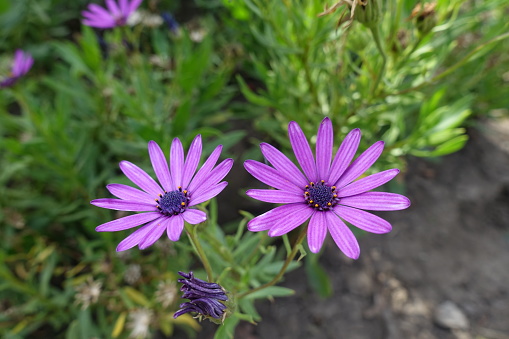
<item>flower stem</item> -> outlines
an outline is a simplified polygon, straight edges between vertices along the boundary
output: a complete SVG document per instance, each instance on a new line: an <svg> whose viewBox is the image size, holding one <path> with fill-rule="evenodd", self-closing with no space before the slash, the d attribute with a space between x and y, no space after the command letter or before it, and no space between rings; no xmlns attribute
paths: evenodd
<svg viewBox="0 0 509 339"><path fill-rule="evenodd" d="M281 269L277 275L270 281L258 287L248 291L242 293L237 296L238 299L242 299L248 295L276 284L283 276L290 263L292 262L294 258L297 253L299 246L304 239L307 232L307 226L303 227L295 243L291 252L287 257Z"/></svg>
<svg viewBox="0 0 509 339"><path fill-rule="evenodd" d="M208 281L211 282L213 281L213 272L210 264L199 241L198 237L196 233L196 226L191 225L186 222L185 226L187 234L192 244L195 249L197 254L201 261L207 274Z"/></svg>
<svg viewBox="0 0 509 339"><path fill-rule="evenodd" d="M377 77L374 84L372 88L372 95L375 96L376 92L376 91L383 76L384 75L386 66L387 58L380 38L379 29L378 27L371 25L370 24L369 28L373 36L376 46L379 51L382 58L382 64L378 72Z"/></svg>

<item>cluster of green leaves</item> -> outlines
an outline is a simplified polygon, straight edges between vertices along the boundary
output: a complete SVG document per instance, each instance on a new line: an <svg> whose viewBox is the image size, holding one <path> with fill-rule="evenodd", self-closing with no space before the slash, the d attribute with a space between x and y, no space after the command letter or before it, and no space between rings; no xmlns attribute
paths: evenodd
<svg viewBox="0 0 509 339"><path fill-rule="evenodd" d="M504 51L508 46L508 23L500 18L504 15L505 1L478 2L438 0L431 13L415 12L412 20L411 12L418 2L413 0L399 1L367 1L366 8L358 1L353 19L349 21L351 9L345 2L334 11L319 17L326 4L330 7L339 1L263 0L245 0L229 3L232 14L245 21L245 47L248 52L251 67L248 77L237 77L243 93L251 103L268 108L256 120L256 127L266 132L289 150L289 144L284 134L289 120L296 120L310 136L315 134L317 122L325 116L331 117L336 127L336 145L340 142L347 131L353 128L361 128L364 136L361 149L380 139L386 142L386 154L373 170L384 169L399 163L406 154L428 157L440 156L462 149L467 139L464 128L466 119L480 103L494 98L499 91L494 87L503 85L502 75L508 64ZM382 13L366 24L367 6L380 5ZM507 107L507 98L497 98L489 107Z"/></svg>

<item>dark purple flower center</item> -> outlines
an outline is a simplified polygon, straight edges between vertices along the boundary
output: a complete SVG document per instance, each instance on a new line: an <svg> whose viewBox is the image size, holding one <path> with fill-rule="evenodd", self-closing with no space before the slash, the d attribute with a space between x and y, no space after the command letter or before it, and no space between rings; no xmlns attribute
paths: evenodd
<svg viewBox="0 0 509 339"><path fill-rule="evenodd" d="M335 194L336 187L327 185L324 180L322 180L316 183L312 182L308 185L305 186L305 190L304 195L306 202L313 208L320 211L332 209L339 201L336 192Z"/></svg>
<svg viewBox="0 0 509 339"><path fill-rule="evenodd" d="M126 17L123 15L120 16L115 18L115 22L116 26L122 26L126 25L127 21L127 17Z"/></svg>
<svg viewBox="0 0 509 339"><path fill-rule="evenodd" d="M156 199L157 204L157 208L161 214L168 216L181 214L185 210L188 205L189 201L189 194L187 190L183 190L179 186L178 190L167 192L159 195L159 199Z"/></svg>

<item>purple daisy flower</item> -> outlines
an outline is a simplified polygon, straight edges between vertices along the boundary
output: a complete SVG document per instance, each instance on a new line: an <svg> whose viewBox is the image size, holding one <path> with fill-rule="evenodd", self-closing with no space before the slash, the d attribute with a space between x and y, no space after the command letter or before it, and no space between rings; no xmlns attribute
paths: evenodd
<svg viewBox="0 0 509 339"><path fill-rule="evenodd" d="M188 273L180 272L178 273L185 279L178 279L178 282L183 284L181 291L185 293L181 297L191 301L180 304L180 310L175 313L173 317L176 318L183 314L191 312L195 312L199 314L197 315L219 319L223 318L228 307L223 303L229 300L225 291L219 284L207 282L194 277L193 272Z"/></svg>
<svg viewBox="0 0 509 339"><path fill-rule="evenodd" d="M96 4L88 4L88 10L81 12L84 18L82 22L85 25L102 29L107 29L119 26L123 26L126 25L128 20L131 15L141 4L142 0L119 0L118 3L114 0L106 0L106 9Z"/></svg>
<svg viewBox="0 0 509 339"><path fill-rule="evenodd" d="M102 224L95 229L99 232L125 230L141 225L142 226L117 245L117 251L124 251L137 245L141 249L147 248L157 241L166 229L169 240L178 241L184 227L184 221L190 224L199 224L207 219L206 213L200 210L189 208L206 201L216 196L229 184L222 180L230 170L233 164L233 159L226 159L214 168L221 153L222 145L217 146L198 172L194 175L201 158L202 148L201 136L199 134L192 142L187 156L184 161L184 150L179 139L175 138L171 145L169 166L161 149L157 143L153 141L148 142L148 150L153 168L161 186L139 167L127 161L120 162L120 170L133 182L143 190L120 184L107 184L107 190L120 199L98 199L91 201L93 205L104 208L123 211L145 212L124 217Z"/></svg>
<svg viewBox="0 0 509 339"><path fill-rule="evenodd" d="M21 77L26 74L30 70L32 66L34 61L33 57L29 54L23 51L18 49L15 53L10 75L6 78L0 82L0 88L9 87L13 86L17 81Z"/></svg>
<svg viewBox="0 0 509 339"><path fill-rule="evenodd" d="M365 231L380 234L390 232L392 228L391 224L385 220L364 210L380 211L401 210L410 206L409 199L399 194L369 191L382 185L389 181L399 173L399 169L391 169L354 181L373 165L382 152L384 145L383 141L378 141L369 148L350 164L357 150L361 134L359 129L352 130L340 146L332 163L333 133L332 124L329 118L324 118L318 130L316 148L316 163L311 149L304 134L298 124L293 121L289 123L288 132L291 144L298 162L303 170L304 174L282 153L274 147L266 143L260 145L263 155L274 167L252 160L247 160L244 165L247 171L260 181L277 189L252 189L245 192L248 196L264 202L285 204L252 219L248 224L248 229L255 232L268 230L269 237L280 236L289 232L310 219L307 234L309 249L316 254L321 248L328 230L336 244L348 257L358 259L360 252L358 242L344 220Z"/></svg>

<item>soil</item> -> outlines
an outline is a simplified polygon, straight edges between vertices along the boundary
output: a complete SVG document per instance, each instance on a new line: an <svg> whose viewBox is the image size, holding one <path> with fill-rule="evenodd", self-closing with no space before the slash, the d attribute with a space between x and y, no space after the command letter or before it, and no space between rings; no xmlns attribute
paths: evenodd
<svg viewBox="0 0 509 339"><path fill-rule="evenodd" d="M465 148L459 152L433 161L416 158L409 159L409 165L405 180L407 184L407 195L413 203L408 210L379 214L392 223L393 231L386 235L368 234L360 238L361 256L356 262L344 256L329 237L322 251L320 262L329 274L334 290L330 298L322 299L310 288L303 268L288 274L281 285L294 289L296 294L291 297L260 302L257 307L263 319L258 325L243 323L237 328L235 339L298 339L302 338L333 339L398 339L403 338L430 339L434 338L447 339L509 339L509 121L499 121L495 124L486 122L469 132L470 139ZM203 323L206 332L213 329ZM198 337L209 338L202 332Z"/></svg>

